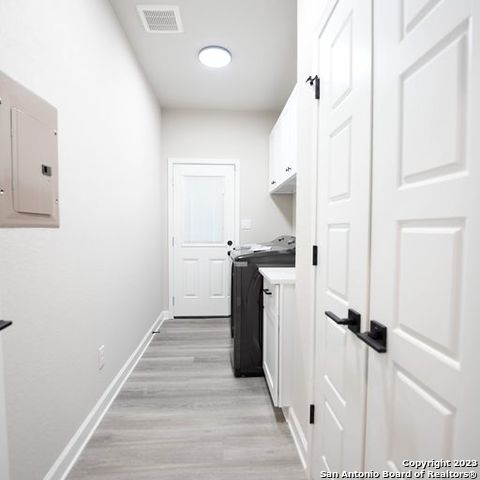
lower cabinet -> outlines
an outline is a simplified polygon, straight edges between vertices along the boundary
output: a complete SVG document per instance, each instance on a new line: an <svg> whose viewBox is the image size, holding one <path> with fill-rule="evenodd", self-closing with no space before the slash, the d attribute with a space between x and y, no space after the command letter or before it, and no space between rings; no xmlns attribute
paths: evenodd
<svg viewBox="0 0 480 480"><path fill-rule="evenodd" d="M292 351L291 341L292 337L291 332L294 327L295 313L295 268L260 268L260 272L264 278L263 296L264 300L263 329L263 367L266 380L274 406L279 407L286 407L290 406Z"/></svg>

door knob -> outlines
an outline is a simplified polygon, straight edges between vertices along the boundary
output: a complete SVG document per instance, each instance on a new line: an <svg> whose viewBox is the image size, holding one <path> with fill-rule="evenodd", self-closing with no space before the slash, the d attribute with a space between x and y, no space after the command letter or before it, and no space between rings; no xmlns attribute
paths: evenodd
<svg viewBox="0 0 480 480"><path fill-rule="evenodd" d="M380 353L385 353L387 350L387 327L380 323L376 321L372 320L370 323L370 331L362 333L357 333L358 338L360 339L376 351Z"/></svg>
<svg viewBox="0 0 480 480"><path fill-rule="evenodd" d="M336 323L340 325L346 325L353 332L357 334L360 332L361 324L361 315L353 309L348 309L348 318L342 319L330 311L326 311L324 314Z"/></svg>
<svg viewBox="0 0 480 480"><path fill-rule="evenodd" d="M265 294L268 295L272 295L272 292L271 292L267 289L264 288L262 289Z"/></svg>

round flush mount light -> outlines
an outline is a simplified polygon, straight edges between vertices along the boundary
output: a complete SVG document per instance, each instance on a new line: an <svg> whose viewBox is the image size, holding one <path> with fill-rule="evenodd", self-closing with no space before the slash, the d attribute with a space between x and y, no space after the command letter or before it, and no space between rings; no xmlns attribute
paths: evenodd
<svg viewBox="0 0 480 480"><path fill-rule="evenodd" d="M226 48L218 46L208 46L201 49L198 55L199 61L206 66L213 68L221 68L227 66L231 62L232 56L230 52Z"/></svg>

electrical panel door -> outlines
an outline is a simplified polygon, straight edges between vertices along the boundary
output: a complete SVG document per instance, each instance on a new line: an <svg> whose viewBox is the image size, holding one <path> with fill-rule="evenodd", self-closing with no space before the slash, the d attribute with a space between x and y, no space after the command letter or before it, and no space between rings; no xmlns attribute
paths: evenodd
<svg viewBox="0 0 480 480"><path fill-rule="evenodd" d="M55 108L10 78L0 72L0 227L58 227L58 159L57 136L57 113Z"/></svg>

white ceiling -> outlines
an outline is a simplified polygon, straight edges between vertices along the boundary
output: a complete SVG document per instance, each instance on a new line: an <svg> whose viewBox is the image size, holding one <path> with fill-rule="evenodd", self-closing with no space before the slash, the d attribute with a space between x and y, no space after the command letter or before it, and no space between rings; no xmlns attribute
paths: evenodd
<svg viewBox="0 0 480 480"><path fill-rule="evenodd" d="M172 108L195 108L249 110L278 110L282 107L294 85L296 76L296 0L158 0L110 0L140 62L163 107ZM136 4L169 5L179 5L185 33L173 34L146 33L136 10ZM233 57L232 64L222 69L211 69L200 64L197 57L199 49L208 45L220 45L229 49Z"/></svg>

